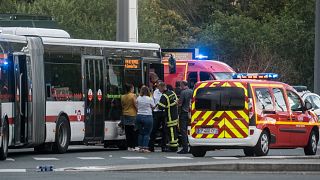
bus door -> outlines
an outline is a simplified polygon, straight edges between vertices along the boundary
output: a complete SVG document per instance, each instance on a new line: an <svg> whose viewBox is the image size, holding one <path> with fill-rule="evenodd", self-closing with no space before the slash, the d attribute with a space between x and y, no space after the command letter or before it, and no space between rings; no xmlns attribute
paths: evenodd
<svg viewBox="0 0 320 180"><path fill-rule="evenodd" d="M32 120L31 113L32 112L31 107L31 103L28 101L32 101L31 100L29 91L32 92L31 85L31 75L30 58L23 54L13 54L14 72L14 77L15 81L14 85L15 95L15 109L14 113L15 117L14 122L14 136L15 144L18 145L27 142L28 134L28 130L32 125L27 123Z"/></svg>
<svg viewBox="0 0 320 180"><path fill-rule="evenodd" d="M85 141L104 141L104 126L105 98L103 97L104 91L104 67L104 57L96 56L82 56L83 80L83 91L85 95Z"/></svg>

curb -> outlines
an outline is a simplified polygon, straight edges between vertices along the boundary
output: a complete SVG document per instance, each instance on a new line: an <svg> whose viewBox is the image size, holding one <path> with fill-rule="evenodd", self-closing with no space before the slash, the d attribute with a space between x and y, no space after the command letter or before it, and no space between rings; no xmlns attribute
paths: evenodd
<svg viewBox="0 0 320 180"><path fill-rule="evenodd" d="M310 172L320 172L320 162L318 161L305 163L293 162L285 163L280 161L278 162L274 162L270 163L266 162L250 162L246 161L244 162L206 162L184 163L162 164L155 164L133 165L111 166L103 166L73 167L56 169L53 171L81 171L85 172L90 171L250 171L267 172L271 171L276 172L295 172L299 171Z"/></svg>

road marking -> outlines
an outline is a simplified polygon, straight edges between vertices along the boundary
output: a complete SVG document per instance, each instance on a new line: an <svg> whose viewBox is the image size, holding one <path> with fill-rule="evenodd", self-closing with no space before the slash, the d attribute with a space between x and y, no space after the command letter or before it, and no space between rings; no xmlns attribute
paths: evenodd
<svg viewBox="0 0 320 180"><path fill-rule="evenodd" d="M77 157L78 159L85 160L103 160L106 158L98 157Z"/></svg>
<svg viewBox="0 0 320 180"><path fill-rule="evenodd" d="M133 160L142 159L149 159L145 157L122 157L120 158Z"/></svg>
<svg viewBox="0 0 320 180"><path fill-rule="evenodd" d="M178 156L168 156L165 158L170 159L182 160L185 159L194 159L190 157Z"/></svg>
<svg viewBox="0 0 320 180"><path fill-rule="evenodd" d="M235 157L213 157L213 159L222 160L236 160L240 158Z"/></svg>
<svg viewBox="0 0 320 180"><path fill-rule="evenodd" d="M26 172L26 169L0 169L0 173L5 173L6 172L10 173L14 172L19 173Z"/></svg>
<svg viewBox="0 0 320 180"><path fill-rule="evenodd" d="M6 158L6 161L15 161L15 159L11 158Z"/></svg>
<svg viewBox="0 0 320 180"><path fill-rule="evenodd" d="M50 158L52 157L47 158L43 157L45 158L39 157L33 157L35 160L40 161L55 161L60 159L56 158Z"/></svg>

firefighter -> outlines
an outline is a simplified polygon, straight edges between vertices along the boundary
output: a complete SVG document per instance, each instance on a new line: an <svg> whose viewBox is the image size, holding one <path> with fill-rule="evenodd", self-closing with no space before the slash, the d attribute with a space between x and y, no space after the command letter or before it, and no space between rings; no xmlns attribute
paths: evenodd
<svg viewBox="0 0 320 180"><path fill-rule="evenodd" d="M177 103L178 105L178 99L176 94L172 91L167 89L167 87L165 83L164 82L160 82L158 86L159 86L159 90L162 94L160 101L158 105L159 110L165 110L167 125L167 127L169 135L169 151L174 152L178 151L178 108Z"/></svg>

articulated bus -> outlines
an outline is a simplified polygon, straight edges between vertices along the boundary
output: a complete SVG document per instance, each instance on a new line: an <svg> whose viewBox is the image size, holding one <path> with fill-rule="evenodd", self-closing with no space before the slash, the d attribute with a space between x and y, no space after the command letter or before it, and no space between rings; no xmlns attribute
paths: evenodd
<svg viewBox="0 0 320 180"><path fill-rule="evenodd" d="M0 109L1 113L0 126L0 160L6 159L8 152L8 148L15 148L34 147L35 151L51 151L57 153L63 153L67 151L69 144L84 144L89 145L93 144L116 145L121 148L125 148L125 139L124 132L117 126L120 120L121 110L120 97L124 92L124 83L133 83L137 90L141 85L149 83L149 72L156 72L161 76L161 72L157 72L162 69L160 48L159 44L145 43L135 43L76 39L51 37L29 36L0 33Z"/></svg>

